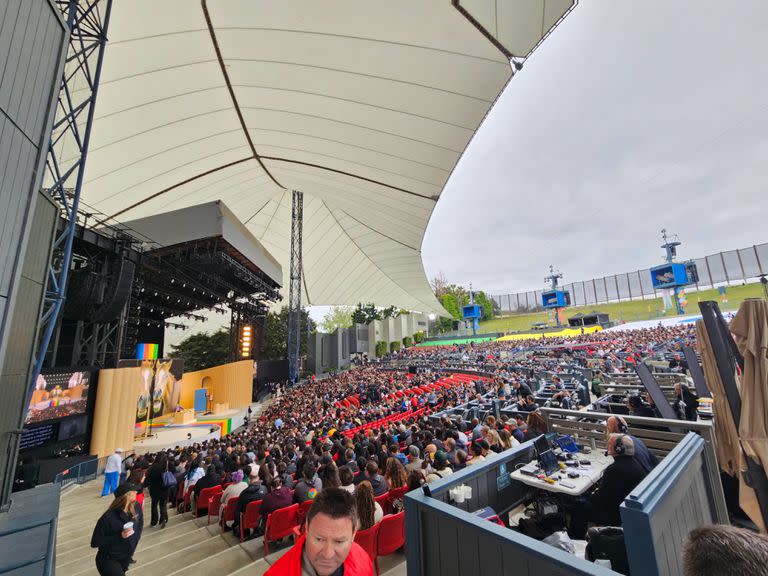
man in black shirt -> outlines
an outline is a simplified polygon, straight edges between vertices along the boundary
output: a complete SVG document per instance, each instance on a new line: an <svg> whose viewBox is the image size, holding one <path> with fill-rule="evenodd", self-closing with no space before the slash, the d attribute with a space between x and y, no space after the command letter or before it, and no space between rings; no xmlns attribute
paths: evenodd
<svg viewBox="0 0 768 576"><path fill-rule="evenodd" d="M647 473L635 458L634 442L630 436L625 434L610 434L608 441L608 454L614 457L614 462L606 468L598 488L585 500L577 501L576 505L571 512L571 528L569 532L573 538L582 539L585 535L588 521L603 526L621 526L620 505L628 494L644 479Z"/></svg>

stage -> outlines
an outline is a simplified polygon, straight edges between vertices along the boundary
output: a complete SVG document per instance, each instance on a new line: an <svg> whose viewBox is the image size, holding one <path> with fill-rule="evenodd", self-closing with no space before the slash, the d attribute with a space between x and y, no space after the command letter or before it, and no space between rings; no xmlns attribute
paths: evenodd
<svg viewBox="0 0 768 576"><path fill-rule="evenodd" d="M201 412L195 413L195 421L187 424L173 424L173 414L165 415L152 421L151 436L145 438L146 423L136 424L135 431L134 450L136 454L141 454L155 452L178 446L183 447L208 440L217 439L243 425L247 411L246 407L241 409L233 409L216 414L206 414ZM255 403L250 405L255 415L260 403Z"/></svg>

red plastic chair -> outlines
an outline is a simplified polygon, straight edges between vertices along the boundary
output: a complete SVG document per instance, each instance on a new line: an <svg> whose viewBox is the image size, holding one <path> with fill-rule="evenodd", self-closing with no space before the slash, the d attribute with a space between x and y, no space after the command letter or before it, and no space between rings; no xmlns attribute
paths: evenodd
<svg viewBox="0 0 768 576"><path fill-rule="evenodd" d="M297 514L297 523L299 526L303 525L305 519L312 505L313 501L311 498L310 500L306 500L300 504L299 503L299 508Z"/></svg>
<svg viewBox="0 0 768 576"><path fill-rule="evenodd" d="M219 516L219 510L221 506L221 502L223 494L224 493L220 492L214 494L210 500L208 508L207 521L207 525L210 525L211 516Z"/></svg>
<svg viewBox="0 0 768 576"><path fill-rule="evenodd" d="M280 539L293 533L293 527L297 525L297 517L299 504L294 504L288 507L276 510L268 515L265 529L264 540L264 554L265 558L269 554L268 549L269 542Z"/></svg>
<svg viewBox="0 0 768 576"><path fill-rule="evenodd" d="M380 573L378 565L378 557L390 555L405 545L405 536L404 527L405 511L400 513L386 516L381 520L377 540L377 546L375 564L377 573Z"/></svg>
<svg viewBox="0 0 768 576"><path fill-rule="evenodd" d="M223 492L221 486L216 486L202 489L196 500L195 505L194 516L199 518L201 510L208 510L211 499L215 494L220 494Z"/></svg>
<svg viewBox="0 0 768 576"><path fill-rule="evenodd" d="M385 511L385 513L391 513L393 510L393 504L396 499L403 499L405 494L408 492L408 486L403 486L403 487L391 489L388 494L389 497L387 501L388 511L389 512Z"/></svg>
<svg viewBox="0 0 768 576"><path fill-rule="evenodd" d="M388 505L389 499L389 492L388 492L374 498L374 501L378 503L382 509L383 513L387 514Z"/></svg>
<svg viewBox="0 0 768 576"><path fill-rule="evenodd" d="M183 503L184 499L185 492L184 487L186 482L183 478L178 484L178 488L177 488L175 505L178 511L180 511L180 504Z"/></svg>
<svg viewBox="0 0 768 576"><path fill-rule="evenodd" d="M223 514L219 521L223 532L226 525L226 522L235 520L237 504L238 504L238 497L234 497L229 499L224 509Z"/></svg>
<svg viewBox="0 0 768 576"><path fill-rule="evenodd" d="M377 539L380 526L380 522L375 524L367 530L358 530L355 535L354 541L364 549L374 563L376 562L377 554Z"/></svg>
<svg viewBox="0 0 768 576"><path fill-rule="evenodd" d="M260 510L263 502L259 500L248 503L246 507L245 513L241 514L240 523L240 541L244 542L244 530L246 529L257 528L260 517Z"/></svg>

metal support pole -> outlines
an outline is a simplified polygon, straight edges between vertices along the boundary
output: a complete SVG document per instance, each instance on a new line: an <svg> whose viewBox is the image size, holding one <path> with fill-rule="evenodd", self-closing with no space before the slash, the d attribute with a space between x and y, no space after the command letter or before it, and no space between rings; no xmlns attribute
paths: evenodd
<svg viewBox="0 0 768 576"><path fill-rule="evenodd" d="M63 305L71 261L74 235L77 223L78 208L91 132L112 4L112 0L57 0L56 4L66 19L70 34L66 68L62 79L55 120L49 145L46 169L53 184L46 190L61 206L67 221L64 229L54 240L54 255L49 266L49 277L39 329L40 340L24 406L28 405L37 377L41 370L60 311ZM73 143L79 153L67 161L60 153L64 141ZM56 254L62 254L57 267L53 264L58 260ZM74 177L74 189L68 186Z"/></svg>
<svg viewBox="0 0 768 576"><path fill-rule="evenodd" d="M289 297L288 320L288 338L287 347L289 367L289 377L292 383L297 383L299 376L299 365L300 339L302 328L301 315L302 311L301 300L302 270L303 197L303 192L293 190L292 197L291 248Z"/></svg>

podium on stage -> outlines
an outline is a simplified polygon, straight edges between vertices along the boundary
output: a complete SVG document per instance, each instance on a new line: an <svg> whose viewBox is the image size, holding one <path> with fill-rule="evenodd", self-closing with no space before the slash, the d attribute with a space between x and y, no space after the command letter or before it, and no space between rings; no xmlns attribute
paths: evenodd
<svg viewBox="0 0 768 576"><path fill-rule="evenodd" d="M173 424L188 424L196 422L195 413L194 409L185 409L174 413L173 420Z"/></svg>

